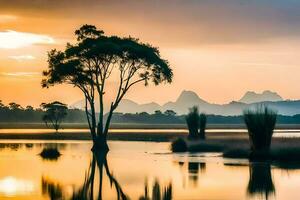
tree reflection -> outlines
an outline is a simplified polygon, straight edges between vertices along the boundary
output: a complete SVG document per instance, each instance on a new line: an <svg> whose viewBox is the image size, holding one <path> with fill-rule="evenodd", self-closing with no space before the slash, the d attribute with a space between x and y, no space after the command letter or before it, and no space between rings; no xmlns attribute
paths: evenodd
<svg viewBox="0 0 300 200"><path fill-rule="evenodd" d="M47 178L43 177L42 176L42 181L41 186L42 184L42 193L43 195L47 195L50 199L50 200L54 200L63 199L63 190L62 186L58 183L56 183Z"/></svg>
<svg viewBox="0 0 300 200"><path fill-rule="evenodd" d="M204 173L206 169L206 163L192 162L188 162L188 166L189 180L195 184L196 186L199 178L199 170L202 173Z"/></svg>
<svg viewBox="0 0 300 200"><path fill-rule="evenodd" d="M248 195L251 196L259 195L265 197L267 200L269 196L274 195L275 195L275 187L272 180L271 167L269 163L253 163L249 165L249 171L250 175L247 190Z"/></svg>
<svg viewBox="0 0 300 200"><path fill-rule="evenodd" d="M120 185L116 179L112 174L110 171L107 161L107 153L101 152L96 152L94 153L93 154L93 158L90 165L88 172L86 174L84 182L82 186L75 192L73 194L71 198L73 200L91 200L95 199L102 200L103 198L102 193L104 173L106 174L109 180L110 184L112 188L115 188L116 195L118 200L127 200L128 198L125 194ZM96 167L98 168L99 174L99 184L98 191L96 194L94 190L95 186L96 175L95 177Z"/></svg>
<svg viewBox="0 0 300 200"><path fill-rule="evenodd" d="M171 200L172 198L172 186L171 182L168 186L164 187L161 187L161 186L158 181L159 180L155 180L155 181L152 188L152 197L150 198L149 190L147 181L145 184L145 186L144 195L139 198L139 200ZM162 193L161 191L162 189Z"/></svg>

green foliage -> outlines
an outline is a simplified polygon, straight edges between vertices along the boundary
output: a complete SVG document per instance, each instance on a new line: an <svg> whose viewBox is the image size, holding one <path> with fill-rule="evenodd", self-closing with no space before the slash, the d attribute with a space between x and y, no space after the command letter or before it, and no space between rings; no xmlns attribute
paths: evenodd
<svg viewBox="0 0 300 200"><path fill-rule="evenodd" d="M171 148L172 152L186 152L188 149L187 144L185 140L181 138L178 138L171 143Z"/></svg>
<svg viewBox="0 0 300 200"><path fill-rule="evenodd" d="M247 127L250 141L251 149L252 153L255 154L259 152L260 155L262 151L263 152L268 153L271 143L273 132L276 124L277 114L276 112L268 108L269 107L259 106L261 107L258 107L254 110L250 110L244 111L244 120Z"/></svg>
<svg viewBox="0 0 300 200"><path fill-rule="evenodd" d="M66 116L67 114L67 105L60 102L56 101L55 102L49 103L42 103L41 106L45 111L45 113L43 117L43 121L44 121L48 127L49 122L53 128L54 128L57 132L59 128L61 123Z"/></svg>

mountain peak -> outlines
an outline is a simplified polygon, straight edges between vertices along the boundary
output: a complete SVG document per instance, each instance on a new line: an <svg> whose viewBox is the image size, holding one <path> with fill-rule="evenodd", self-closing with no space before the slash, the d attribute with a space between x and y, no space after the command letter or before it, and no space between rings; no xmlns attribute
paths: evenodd
<svg viewBox="0 0 300 200"><path fill-rule="evenodd" d="M266 90L261 93L257 93L253 91L249 91L245 93L245 94L239 101L239 102L248 104L255 103L270 101L272 102L281 101L283 100L283 98L275 92L269 91L271 90Z"/></svg>
<svg viewBox="0 0 300 200"><path fill-rule="evenodd" d="M195 92L186 90L183 90L179 96L176 101L178 103L189 103L191 104L196 103L195 105L199 104L200 103L207 103L199 97Z"/></svg>

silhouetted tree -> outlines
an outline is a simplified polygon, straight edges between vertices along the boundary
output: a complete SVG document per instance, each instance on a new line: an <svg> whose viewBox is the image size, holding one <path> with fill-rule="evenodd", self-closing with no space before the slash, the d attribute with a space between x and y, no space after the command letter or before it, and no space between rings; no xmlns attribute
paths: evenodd
<svg viewBox="0 0 300 200"><path fill-rule="evenodd" d="M45 113L43 117L43 120L46 124L47 127L50 122L51 126L56 130L56 133L60 127L60 125L64 118L66 117L67 113L67 105L60 102L56 101L55 102L49 103L42 103L41 106L45 111Z"/></svg>
<svg viewBox="0 0 300 200"><path fill-rule="evenodd" d="M14 110L21 110L22 109L21 105L18 104L14 102L10 102L12 103L9 103L9 109Z"/></svg>
<svg viewBox="0 0 300 200"><path fill-rule="evenodd" d="M166 110L164 113L165 115L170 116L176 116L176 112L172 110Z"/></svg>
<svg viewBox="0 0 300 200"><path fill-rule="evenodd" d="M57 84L68 83L78 88L82 91L85 98L85 109L92 138L94 143L93 150L98 149L108 151L107 139L108 131L113 113L124 96L132 86L142 82L147 86L150 81L157 85L163 82L171 83L173 74L169 66L167 61L161 58L158 49L148 44L141 43L136 39L129 37L122 38L115 36L106 36L102 30L97 30L95 26L91 25L85 25L74 32L77 37L77 43L72 45L68 43L65 51L51 50L48 55L48 69L42 73L46 77L42 82L42 87L48 87ZM106 122L104 122L104 103L103 98L106 91L106 82L114 71L118 73L119 81L118 88L114 99L111 103ZM97 121L95 107L96 95L98 98L100 108L98 120Z"/></svg>
<svg viewBox="0 0 300 200"><path fill-rule="evenodd" d="M156 115L162 115L162 112L159 110L155 110L154 113Z"/></svg>

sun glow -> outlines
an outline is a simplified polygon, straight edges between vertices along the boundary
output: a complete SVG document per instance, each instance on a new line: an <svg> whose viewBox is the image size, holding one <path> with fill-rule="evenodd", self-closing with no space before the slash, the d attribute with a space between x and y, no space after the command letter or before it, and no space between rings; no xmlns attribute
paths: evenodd
<svg viewBox="0 0 300 200"><path fill-rule="evenodd" d="M17 194L25 194L34 191L34 186L32 182L31 181L19 180L13 177L5 177L4 179L0 180L0 194L7 196L13 196Z"/></svg>
<svg viewBox="0 0 300 200"><path fill-rule="evenodd" d="M6 31L0 32L0 49L14 49L28 46L36 44L52 44L54 43L54 39L53 38L46 35L34 34L32 33L18 32L10 30L8 30Z"/></svg>

